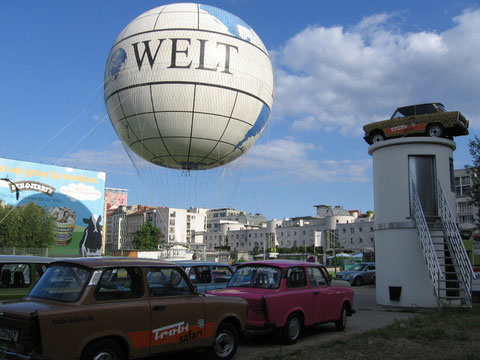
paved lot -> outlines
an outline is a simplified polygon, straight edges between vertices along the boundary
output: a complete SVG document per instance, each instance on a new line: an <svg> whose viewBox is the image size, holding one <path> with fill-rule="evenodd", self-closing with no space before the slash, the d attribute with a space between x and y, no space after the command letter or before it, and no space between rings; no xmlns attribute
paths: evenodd
<svg viewBox="0 0 480 360"><path fill-rule="evenodd" d="M354 305L356 312L353 316L348 318L347 328L341 332L337 332L333 323L321 325L308 329L303 333L301 338L296 344L288 346L288 350L302 347L306 345L320 344L337 339L347 339L349 336L370 330L383 327L395 321L396 319L401 320L415 315L416 313L400 309L382 306L376 304L376 291L374 285L367 285L353 288L355 292ZM257 359L264 354L267 355L275 350L285 349L287 347L279 343L271 330L263 331L247 331L241 341L236 354L233 360L250 360ZM203 351L193 351L173 354L167 354L154 358L157 359L181 360L194 359L204 359Z"/></svg>

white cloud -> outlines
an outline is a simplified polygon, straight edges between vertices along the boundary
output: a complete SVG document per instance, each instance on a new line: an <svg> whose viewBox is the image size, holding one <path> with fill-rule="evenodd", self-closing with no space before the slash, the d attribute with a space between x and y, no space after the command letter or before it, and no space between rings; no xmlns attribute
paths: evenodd
<svg viewBox="0 0 480 360"><path fill-rule="evenodd" d="M440 33L429 31L401 33L396 26L401 20L399 14L379 14L365 18L351 29L338 26L328 28L319 26L307 28L286 42L282 48L271 52L275 66L276 82L276 97L274 107L274 118L289 117L293 119L292 126L294 130L307 130L318 129L356 135L360 135L364 124L389 117L398 106L427 102L443 102L448 110L461 110L471 121L471 126L480 128L480 103L476 98L480 90L480 63L476 55L480 53L480 10L469 10L454 18L452 28Z"/></svg>
<svg viewBox="0 0 480 360"><path fill-rule="evenodd" d="M66 186L62 186L60 189L60 193L66 195L73 201L84 201L88 200L93 201L100 199L101 195L100 191L96 190L93 186L90 185L71 183Z"/></svg>
<svg viewBox="0 0 480 360"><path fill-rule="evenodd" d="M349 160L315 160L310 157L309 153L321 151L319 148L312 144L297 142L291 138L273 140L266 144L258 144L249 151L246 158L245 165L252 168L265 169L271 172L267 179L277 179L295 182L315 182L320 181L335 182L339 181L344 182L361 182L368 181L367 174L371 173L371 159ZM267 180L264 177L256 180Z"/></svg>
<svg viewBox="0 0 480 360"><path fill-rule="evenodd" d="M76 168L95 169L101 169L99 170L116 168L124 170L134 170L131 161L126 152L120 140L110 143L108 149L100 150L101 151L91 150L87 150L81 149L58 161L62 164L74 165Z"/></svg>

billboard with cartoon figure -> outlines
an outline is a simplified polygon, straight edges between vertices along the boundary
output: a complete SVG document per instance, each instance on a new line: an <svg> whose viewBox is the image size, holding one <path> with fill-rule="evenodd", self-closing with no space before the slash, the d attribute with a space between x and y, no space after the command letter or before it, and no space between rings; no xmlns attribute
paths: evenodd
<svg viewBox="0 0 480 360"><path fill-rule="evenodd" d="M102 226L104 214L104 205L106 173L102 172L50 165L0 158L0 177L10 181L0 181L0 200L6 204L20 206L32 202L41 207L45 208L46 212L55 218L55 243L49 251L50 256L97 256L102 254ZM17 201L17 188L20 195Z"/></svg>

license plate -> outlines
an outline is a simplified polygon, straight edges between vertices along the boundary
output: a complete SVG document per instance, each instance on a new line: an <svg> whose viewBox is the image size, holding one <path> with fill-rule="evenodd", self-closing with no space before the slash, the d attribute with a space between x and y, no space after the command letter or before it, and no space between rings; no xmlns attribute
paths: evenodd
<svg viewBox="0 0 480 360"><path fill-rule="evenodd" d="M19 333L17 332L19 331L15 330L3 328L0 327L0 339L7 341L12 341L17 342Z"/></svg>

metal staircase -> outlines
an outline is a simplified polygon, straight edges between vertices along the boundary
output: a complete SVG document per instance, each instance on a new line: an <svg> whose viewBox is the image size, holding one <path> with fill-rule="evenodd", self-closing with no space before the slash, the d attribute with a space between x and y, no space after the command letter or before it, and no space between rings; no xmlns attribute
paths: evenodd
<svg viewBox="0 0 480 360"><path fill-rule="evenodd" d="M439 307L448 306L461 306L472 307L472 280L475 275L456 224L455 219L451 211L447 200L440 183L437 184L439 217L426 219L414 184L411 182L411 202L413 215L429 271L433 284L435 296L437 297Z"/></svg>

